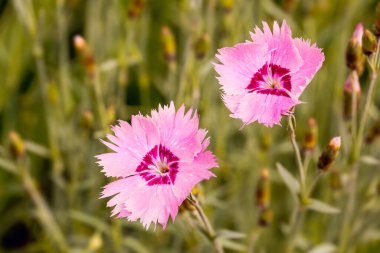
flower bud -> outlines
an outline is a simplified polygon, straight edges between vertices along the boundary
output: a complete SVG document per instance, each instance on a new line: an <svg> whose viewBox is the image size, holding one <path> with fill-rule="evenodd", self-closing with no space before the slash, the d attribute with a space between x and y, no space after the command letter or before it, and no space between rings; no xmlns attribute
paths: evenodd
<svg viewBox="0 0 380 253"><path fill-rule="evenodd" d="M233 5L233 2L235 1L231 0L222 0L221 3L221 7L223 11L224 12L226 13L230 13L232 9Z"/></svg>
<svg viewBox="0 0 380 253"><path fill-rule="evenodd" d="M194 47L195 54L197 59L203 59L208 52L210 47L210 39L207 33L205 34L204 34L195 42Z"/></svg>
<svg viewBox="0 0 380 253"><path fill-rule="evenodd" d="M193 211L195 210L195 206L191 200L187 199L185 199L180 206L179 211L182 212L189 211ZM196 198L200 197L201 199L203 196L201 189L202 190L197 184L193 189L192 188L191 194Z"/></svg>
<svg viewBox="0 0 380 253"><path fill-rule="evenodd" d="M269 169L265 168L261 170L261 174L256 188L256 205L262 209L269 206L270 202L270 190L269 173Z"/></svg>
<svg viewBox="0 0 380 253"><path fill-rule="evenodd" d="M343 106L344 104L343 111L344 119L346 120L350 120L352 115L352 100L353 92L355 92L356 98L356 110L357 112L360 103L360 99L361 89L358 76L356 72L357 71L352 71L349 75L345 82L344 87L344 95L343 99L344 101Z"/></svg>
<svg viewBox="0 0 380 253"><path fill-rule="evenodd" d="M282 7L285 11L290 12L295 9L298 3L298 0L283 0L282 3Z"/></svg>
<svg viewBox="0 0 380 253"><path fill-rule="evenodd" d="M263 208L265 209L260 210L258 222L260 226L265 227L271 224L273 219L273 215L272 211L267 208Z"/></svg>
<svg viewBox="0 0 380 253"><path fill-rule="evenodd" d="M12 155L15 158L23 157L26 151L24 142L22 139L16 131L10 131L9 134L10 147L10 151Z"/></svg>
<svg viewBox="0 0 380 253"><path fill-rule="evenodd" d="M94 235L91 236L88 242L88 244L87 248L89 252L94 252L99 250L104 244L102 236L100 232L95 232Z"/></svg>
<svg viewBox="0 0 380 253"><path fill-rule="evenodd" d="M85 40L82 36L78 35L77 34L74 38L74 45L76 50L80 57L81 61L85 68L89 76L93 77L95 73L95 60L93 55Z"/></svg>
<svg viewBox="0 0 380 253"><path fill-rule="evenodd" d="M332 164L335 160L339 152L341 145L341 137L335 137L333 138L332 138L327 146L319 158L318 163L318 165L317 163L319 169L324 172L328 171Z"/></svg>
<svg viewBox="0 0 380 253"><path fill-rule="evenodd" d="M365 140L367 144L371 144L376 138L380 136L380 120L378 121L376 121L370 128L367 135Z"/></svg>
<svg viewBox="0 0 380 253"><path fill-rule="evenodd" d="M165 26L164 26L161 31L161 35L163 48L164 58L165 58L167 62L174 62L176 59L176 44L174 36L172 32L169 27Z"/></svg>
<svg viewBox="0 0 380 253"><path fill-rule="evenodd" d="M314 150L317 143L318 135L318 129L316 120L313 118L309 118L307 123L308 125L307 131L304 137L303 144L303 151L305 152L312 153Z"/></svg>
<svg viewBox="0 0 380 253"><path fill-rule="evenodd" d="M195 206L194 205L190 200L186 198L182 203L179 208L180 212L190 211L190 212L195 210Z"/></svg>
<svg viewBox="0 0 380 253"><path fill-rule="evenodd" d="M106 111L108 123L111 124L113 124L115 122L116 118L116 110L114 105L112 104L110 105L109 105Z"/></svg>
<svg viewBox="0 0 380 253"><path fill-rule="evenodd" d="M133 0L129 8L128 12L128 16L131 20L132 19L136 18L140 16L144 8L145 2L145 0Z"/></svg>
<svg viewBox="0 0 380 253"><path fill-rule="evenodd" d="M199 185L198 185L194 186L194 187L191 192L194 196L198 198L199 197L203 197L203 192L201 188L200 189Z"/></svg>
<svg viewBox="0 0 380 253"><path fill-rule="evenodd" d="M367 29L365 29L362 39L362 49L365 55L370 55L376 52L377 50L377 39L375 35L370 31Z"/></svg>
<svg viewBox="0 0 380 253"><path fill-rule="evenodd" d="M352 70L356 70L360 75L362 72L364 67L365 59L362 48L363 24L359 23L356 27L352 37L349 42L346 51L346 66Z"/></svg>
<svg viewBox="0 0 380 253"><path fill-rule="evenodd" d="M83 112L81 117L80 124L85 128L89 130L92 130L94 127L94 118L92 112L88 111L84 111L86 112Z"/></svg>

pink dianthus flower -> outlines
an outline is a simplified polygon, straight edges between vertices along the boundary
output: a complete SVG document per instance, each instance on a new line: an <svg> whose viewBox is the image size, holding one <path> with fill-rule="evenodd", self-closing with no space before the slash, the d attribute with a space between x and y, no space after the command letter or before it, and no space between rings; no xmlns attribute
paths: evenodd
<svg viewBox="0 0 380 253"><path fill-rule="evenodd" d="M315 44L311 45L309 40L298 38L293 39L290 28L284 20L281 27L275 22L271 31L267 23L263 21L263 31L256 27L251 36L252 40L229 47L219 49L217 56L221 64L215 64L215 70L219 75L218 79L223 92L222 97L226 105L231 112L231 117L241 119L245 125L256 121L267 126L271 127L275 124L280 124L281 116L289 114L292 107L300 103L299 97L321 66L324 60L324 54Z"/></svg>
<svg viewBox="0 0 380 253"><path fill-rule="evenodd" d="M159 107L157 111L152 109L151 116L144 116L140 115L132 116L131 123L120 121L118 126L112 127L114 135L107 135L109 142L101 141L114 152L103 154L97 156L99 165L101 165L106 176L119 178L105 186L101 197L113 196L106 205L114 207L112 214L124 217L131 221L135 221L139 219L147 229L151 223L160 223L165 229L170 215L174 221L181 204L190 193L193 187L201 181L215 175L209 169L218 166L214 155L206 149L209 144L209 138L205 138L208 131L198 128L199 122L197 114L191 109L185 113L185 107L181 106L176 113L173 101L169 106Z"/></svg>

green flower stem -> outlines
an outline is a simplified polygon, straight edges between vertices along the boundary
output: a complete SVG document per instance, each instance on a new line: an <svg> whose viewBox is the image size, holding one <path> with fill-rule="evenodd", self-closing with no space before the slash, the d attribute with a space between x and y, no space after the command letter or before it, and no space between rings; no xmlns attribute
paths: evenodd
<svg viewBox="0 0 380 253"><path fill-rule="evenodd" d="M108 131L108 122L106 108L103 99L102 100L101 90L99 78L99 75L97 65L95 68L94 76L90 76L90 92L92 97L93 109L94 110L96 114L95 114L100 122L101 126L101 128L106 134Z"/></svg>
<svg viewBox="0 0 380 253"><path fill-rule="evenodd" d="M338 253L345 253L351 230L350 227L352 221L355 202L355 197L357 182L357 178L359 166L356 163L356 165L352 167L349 180L347 185L349 185L348 199L343 218L342 227L341 231L340 232L340 238L339 242Z"/></svg>
<svg viewBox="0 0 380 253"><path fill-rule="evenodd" d="M17 168L20 174L22 183L25 189L34 203L37 209L37 217L41 224L46 230L46 234L51 236L54 242L60 250L62 252L69 252L68 245L64 236L61 230L54 217L54 216L42 194L39 191L33 179L30 174L29 169L25 164L25 159L23 159L18 161Z"/></svg>
<svg viewBox="0 0 380 253"><path fill-rule="evenodd" d="M365 105L360 123L359 122L359 127L355 145L354 147L355 151L354 156L354 161L356 161L359 157L363 140L363 136L365 128L366 127L369 113L370 106L372 99L374 91L374 89L377 77L377 73L375 69L372 68L371 78L370 81L368 93L366 99Z"/></svg>
<svg viewBox="0 0 380 253"><path fill-rule="evenodd" d="M362 116L359 124L359 128L355 138L353 138L353 144L351 150L350 164L352 164L349 177L349 184L348 199L343 218L342 227L340 234L339 246L338 251L340 253L346 252L347 244L349 240L351 229L350 231L350 226L353 218L353 214L355 205L355 197L357 184L357 180L359 167L357 163L359 158L363 141L363 137L365 128L367 124L370 106L372 99L375 85L377 77L377 71L375 67L371 65L371 77L368 91Z"/></svg>
<svg viewBox="0 0 380 253"><path fill-rule="evenodd" d="M62 98L62 104L64 113L67 114L72 107L72 100L71 102L69 87L71 82L70 78L68 62L68 51L66 39L67 35L67 22L65 8L65 0L58 0L56 8L57 23L58 29L57 28L59 43L59 76L60 90Z"/></svg>
<svg viewBox="0 0 380 253"><path fill-rule="evenodd" d="M291 253L294 251L295 243L296 238L302 226L303 221L306 211L305 205L307 204L309 194L313 191L312 190L320 178L319 174L314 180L314 181L309 189L306 189L306 176L305 167L306 169L310 160L310 157L306 158L303 164L302 160L300 150L296 141L295 128L293 122L293 115L288 116L288 124L290 131L290 137L291 141L295 154L297 164L299 172L300 194L300 200L295 202L295 206L291 218L289 228L289 241L285 252Z"/></svg>
<svg viewBox="0 0 380 253"><path fill-rule="evenodd" d="M197 212L197 217L204 226L205 230L204 230L207 234L208 237L212 243L217 253L224 253L224 250L222 246L219 241L214 229L211 224L198 201L191 193L190 196L189 200L191 201L195 208Z"/></svg>
<svg viewBox="0 0 380 253"><path fill-rule="evenodd" d="M44 63L42 44L40 36L40 31L38 28L35 32L29 31L33 42L33 55L36 65L39 82L40 96L41 96L47 129L47 133L52 162L53 174L53 179L59 187L64 188L64 183L62 175L64 168L60 149L58 143L59 143L55 125L56 124L55 120L53 116L55 113L52 109L47 98L48 98L48 79L45 61ZM42 27L42 25L38 25L38 27Z"/></svg>
<svg viewBox="0 0 380 253"><path fill-rule="evenodd" d="M296 159L297 164L299 172L300 180L301 201L305 200L304 198L306 193L305 188L305 171L304 169L302 160L300 150L296 141L295 128L293 124L293 120L292 116L288 116L288 124L290 131L290 137L293 148L295 153Z"/></svg>
<svg viewBox="0 0 380 253"><path fill-rule="evenodd" d="M289 233L288 238L290 239L287 245L285 252L288 253L293 253L294 251L295 244L296 238L302 225L303 220L305 215L305 208L300 205L297 203L293 213L292 216L289 228Z"/></svg>

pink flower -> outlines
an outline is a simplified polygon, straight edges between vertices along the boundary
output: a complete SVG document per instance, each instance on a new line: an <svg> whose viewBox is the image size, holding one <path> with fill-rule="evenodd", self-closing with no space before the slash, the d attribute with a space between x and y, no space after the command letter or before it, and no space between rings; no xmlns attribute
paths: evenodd
<svg viewBox="0 0 380 253"><path fill-rule="evenodd" d="M358 23L355 27L352 37L353 41L361 47L362 45L362 39L364 31L364 27L362 23Z"/></svg>
<svg viewBox="0 0 380 253"><path fill-rule="evenodd" d="M354 90L357 95L360 95L361 91L360 82L359 84L359 79L358 75L356 71L354 71L350 73L346 80L344 84L344 91L350 94L352 94L352 93Z"/></svg>
<svg viewBox="0 0 380 253"><path fill-rule="evenodd" d="M98 155L97 157L106 176L119 178L117 180L105 186L101 197L108 197L114 195L107 204L107 206L115 206L111 214L126 218L131 221L140 220L147 229L151 223L160 223L165 229L170 215L175 220L180 205L190 193L193 187L201 181L215 175L208 170L217 166L215 155L205 149L209 144L209 138L205 138L207 131L198 127L199 122L198 117L191 108L185 115L185 107L181 106L176 113L173 101L170 106L160 107L156 110L152 110L151 116L144 116L140 115L132 116L131 124L124 121L119 121L119 125L113 127L114 135L107 135L109 142L101 141L114 152Z"/></svg>
<svg viewBox="0 0 380 253"><path fill-rule="evenodd" d="M324 59L324 53L314 44L310 46L310 41L299 38L292 38L290 29L284 20L281 27L275 21L272 33L267 23L263 22L263 32L257 26L251 35L253 42L248 41L244 43L237 44L233 47L221 48L216 56L222 64L215 64L215 70L220 75L218 79L223 91L222 97L226 105L232 113L231 117L241 119L245 125L256 121L270 127L276 124L280 124L281 116L289 114L292 107L300 103L299 97L321 66Z"/></svg>

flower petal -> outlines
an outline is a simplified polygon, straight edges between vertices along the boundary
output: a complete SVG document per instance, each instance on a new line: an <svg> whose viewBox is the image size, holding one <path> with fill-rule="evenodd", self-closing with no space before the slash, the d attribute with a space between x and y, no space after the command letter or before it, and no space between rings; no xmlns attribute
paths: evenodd
<svg viewBox="0 0 380 253"><path fill-rule="evenodd" d="M284 67L288 69L292 72L297 71L300 67L302 63L302 58L294 44L291 31L287 24L285 20L284 20L280 29L278 22L274 22L273 29L273 34L271 31L267 23L263 21L263 32L257 27L255 28L255 32L251 34L252 39L254 44L263 45L267 45L268 49L268 52L270 52L270 63Z"/></svg>
<svg viewBox="0 0 380 253"><path fill-rule="evenodd" d="M222 88L226 94L240 94L245 92L245 89L249 84L254 74L260 68L269 60L269 54L267 54L267 46L265 44L243 43L235 45L234 47L221 48L216 56L222 64L214 64L216 72L220 75L218 78L219 82L222 86Z"/></svg>
<svg viewBox="0 0 380 253"><path fill-rule="evenodd" d="M252 92L247 94L242 100L236 113L234 113L232 117L241 118L245 125L256 121L263 124L268 127L271 127L275 124L280 125L281 116L288 114L290 109L294 106L300 102L288 96L269 94L265 94L256 92Z"/></svg>
<svg viewBox="0 0 380 253"><path fill-rule="evenodd" d="M310 45L310 41L306 41L300 38L296 38L294 42L303 59L303 63L298 71L292 75L292 93L298 98L314 76L316 72L320 69L325 58L323 53L321 49L316 46L316 44Z"/></svg>

